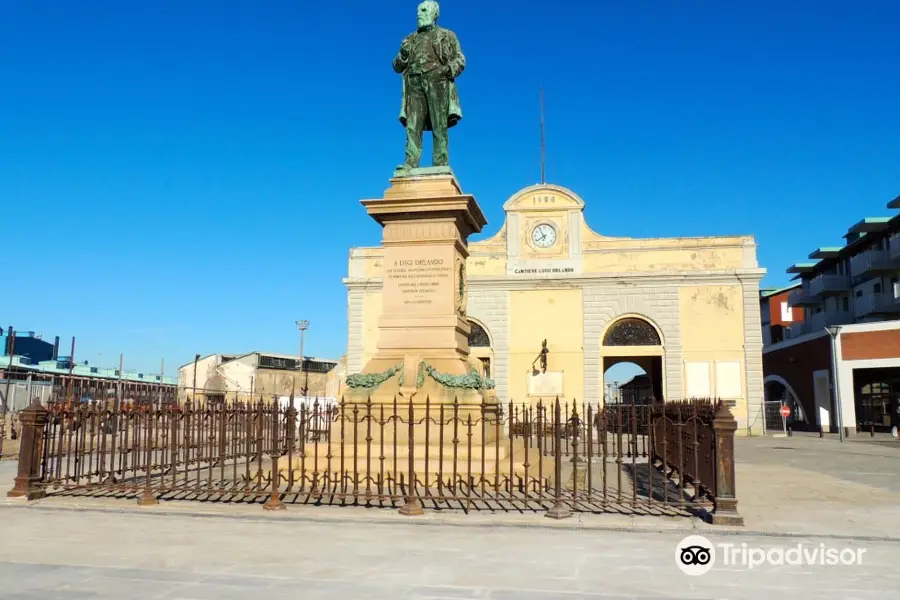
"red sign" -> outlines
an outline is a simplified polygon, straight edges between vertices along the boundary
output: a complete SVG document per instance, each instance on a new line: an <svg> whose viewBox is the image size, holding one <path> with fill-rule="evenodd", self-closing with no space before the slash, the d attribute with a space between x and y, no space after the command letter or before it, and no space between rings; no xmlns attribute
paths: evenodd
<svg viewBox="0 0 900 600"><path fill-rule="evenodd" d="M786 418L790 416L791 412L790 406L784 405L780 408L780 413L782 417Z"/></svg>

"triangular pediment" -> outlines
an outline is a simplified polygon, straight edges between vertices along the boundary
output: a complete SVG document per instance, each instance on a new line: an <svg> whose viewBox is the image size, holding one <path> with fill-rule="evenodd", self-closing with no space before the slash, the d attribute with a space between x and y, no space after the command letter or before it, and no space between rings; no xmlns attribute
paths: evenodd
<svg viewBox="0 0 900 600"><path fill-rule="evenodd" d="M537 184L521 190L508 199L504 206L504 212L530 212L549 211L570 210L574 209L583 210L584 202L579 196L567 188L549 184Z"/></svg>

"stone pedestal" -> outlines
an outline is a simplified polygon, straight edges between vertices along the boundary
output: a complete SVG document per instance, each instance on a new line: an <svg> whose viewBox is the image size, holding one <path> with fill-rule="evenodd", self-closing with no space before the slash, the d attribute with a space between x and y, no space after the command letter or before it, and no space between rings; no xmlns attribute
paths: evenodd
<svg viewBox="0 0 900 600"><path fill-rule="evenodd" d="M463 375L470 371L468 340L470 328L465 316L466 304L465 264L468 256L467 240L470 235L481 231L487 221L473 196L463 193L454 176L450 173L393 178L383 198L362 201L369 215L383 226L384 267L383 302L376 355L364 366L363 373L380 373L400 363L405 364L405 387L414 387L419 362L424 361L442 373Z"/></svg>
<svg viewBox="0 0 900 600"><path fill-rule="evenodd" d="M412 472L419 486L431 488L454 477L499 480L521 471L524 463L536 464L536 454L520 440L511 444L493 390L452 385L451 378L465 376L481 367L469 362L466 273L467 237L482 230L487 221L473 196L464 193L450 170L427 169L392 179L382 198L361 201L370 216L383 226L384 271L381 313L376 351L358 375L349 375L340 415L334 420L326 439L304 446L304 457L293 459L292 468L327 473L327 481L362 476L371 480L409 481ZM404 514L420 514L412 496Z"/></svg>

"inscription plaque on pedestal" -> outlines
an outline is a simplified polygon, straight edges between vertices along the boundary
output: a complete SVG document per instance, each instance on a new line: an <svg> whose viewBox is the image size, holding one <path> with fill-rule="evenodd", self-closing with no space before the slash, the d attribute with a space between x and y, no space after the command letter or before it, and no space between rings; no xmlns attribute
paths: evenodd
<svg viewBox="0 0 900 600"><path fill-rule="evenodd" d="M393 248L385 252L384 283L385 313L390 314L431 314L452 311L450 290L453 286L454 264L452 253L448 261L445 255L450 254L447 248Z"/></svg>

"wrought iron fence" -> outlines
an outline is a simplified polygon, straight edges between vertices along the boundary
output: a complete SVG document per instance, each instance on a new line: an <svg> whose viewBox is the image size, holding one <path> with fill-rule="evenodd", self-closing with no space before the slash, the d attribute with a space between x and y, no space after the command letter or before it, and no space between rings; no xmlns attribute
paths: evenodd
<svg viewBox="0 0 900 600"><path fill-rule="evenodd" d="M35 498L51 493L137 496L142 505L168 499L263 501L266 508L281 508L287 503L334 503L400 507L405 514L417 514L423 509L547 511L548 516L563 517L579 511L633 514L682 514L719 511L722 461L732 466L730 487L733 491L733 457L722 455L716 444L715 414L722 423L735 422L721 404L607 406L559 401L531 403L471 404L408 400L319 403L279 402L277 397L258 397L246 402L178 403L169 397L136 395L131 403L94 389L89 401L73 402L70 386L59 386L58 395L46 408L35 402L23 414L22 450L14 494Z"/></svg>
<svg viewBox="0 0 900 600"><path fill-rule="evenodd" d="M4 412L0 411L0 460L15 457L18 453L18 441L19 433L18 416L17 412L9 411Z"/></svg>
<svg viewBox="0 0 900 600"><path fill-rule="evenodd" d="M654 407L652 423L653 454L657 459L664 470L675 473L682 487L687 484L691 486L699 493L715 498L715 446L713 424L716 406L709 400L676 402Z"/></svg>

